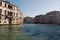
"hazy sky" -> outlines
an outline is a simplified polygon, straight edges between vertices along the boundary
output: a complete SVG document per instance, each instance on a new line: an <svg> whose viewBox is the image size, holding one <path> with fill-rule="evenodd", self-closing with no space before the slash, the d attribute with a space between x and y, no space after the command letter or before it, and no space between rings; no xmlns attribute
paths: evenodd
<svg viewBox="0 0 60 40"><path fill-rule="evenodd" d="M44 14L50 11L59 10L60 12L60 0L7 0L9 1L13 4L18 6L22 12L24 16L33 16L41 14Z"/></svg>

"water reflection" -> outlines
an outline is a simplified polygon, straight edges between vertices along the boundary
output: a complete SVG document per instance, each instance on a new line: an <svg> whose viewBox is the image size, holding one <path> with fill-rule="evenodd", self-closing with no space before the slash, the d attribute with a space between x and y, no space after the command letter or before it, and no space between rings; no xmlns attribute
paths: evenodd
<svg viewBox="0 0 60 40"><path fill-rule="evenodd" d="M24 39L26 38L27 40L31 40L29 39L34 40L60 40L60 25L48 24L25 24L25 25L22 30L22 31L24 34L25 38Z"/></svg>
<svg viewBox="0 0 60 40"><path fill-rule="evenodd" d="M23 29L22 26L18 25L8 25L0 26L0 40L60 40L60 25L56 25L46 24L24 24Z"/></svg>
<svg viewBox="0 0 60 40"><path fill-rule="evenodd" d="M0 40L16 40L17 36L18 34L19 36L18 32L19 33L21 28L20 25L2 25L4 26L0 26Z"/></svg>

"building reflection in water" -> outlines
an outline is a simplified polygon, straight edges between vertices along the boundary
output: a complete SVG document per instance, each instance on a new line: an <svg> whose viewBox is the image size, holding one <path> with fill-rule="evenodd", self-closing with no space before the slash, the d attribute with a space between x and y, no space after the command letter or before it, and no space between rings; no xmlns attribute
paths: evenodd
<svg viewBox="0 0 60 40"><path fill-rule="evenodd" d="M19 34L20 31L22 27L19 26L21 25L3 25L5 26L0 26L0 40L16 40L16 38Z"/></svg>

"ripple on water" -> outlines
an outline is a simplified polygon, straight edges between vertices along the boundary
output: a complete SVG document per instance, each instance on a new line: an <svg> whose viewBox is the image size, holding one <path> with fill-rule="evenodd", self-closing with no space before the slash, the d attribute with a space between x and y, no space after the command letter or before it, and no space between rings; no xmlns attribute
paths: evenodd
<svg viewBox="0 0 60 40"><path fill-rule="evenodd" d="M60 26L59 25L47 24L25 24L22 30L22 31L24 34L24 35L28 37L28 36L33 38L34 40L36 37L36 40L38 39L38 40L42 39L40 40L60 40Z"/></svg>

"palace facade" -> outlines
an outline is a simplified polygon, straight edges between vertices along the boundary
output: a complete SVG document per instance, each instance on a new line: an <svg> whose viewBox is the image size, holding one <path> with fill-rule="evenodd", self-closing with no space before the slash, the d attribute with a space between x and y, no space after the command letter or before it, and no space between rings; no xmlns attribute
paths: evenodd
<svg viewBox="0 0 60 40"><path fill-rule="evenodd" d="M22 13L17 6L14 5L7 1L0 1L0 24L22 24L23 22L23 14Z"/></svg>

